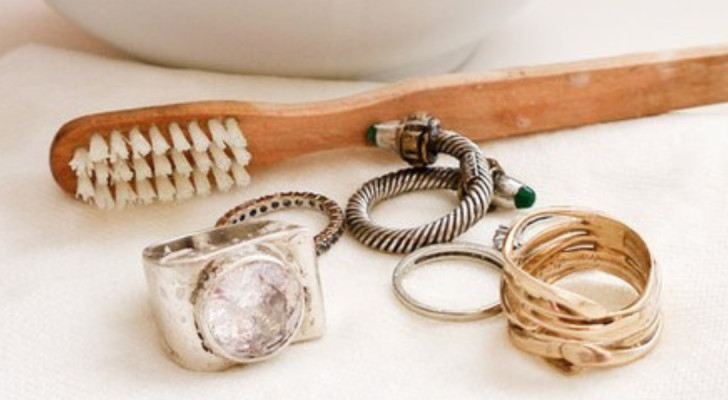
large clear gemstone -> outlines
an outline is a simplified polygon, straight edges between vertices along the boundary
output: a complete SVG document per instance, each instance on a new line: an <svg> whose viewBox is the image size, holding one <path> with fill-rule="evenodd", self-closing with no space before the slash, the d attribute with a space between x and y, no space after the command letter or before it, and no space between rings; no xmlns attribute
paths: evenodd
<svg viewBox="0 0 728 400"><path fill-rule="evenodd" d="M267 356L286 345L295 332L300 322L304 306L302 293L303 287L294 272L277 263L263 260L242 264L224 272L213 282L202 311L202 318L212 339L228 358L243 361Z"/></svg>

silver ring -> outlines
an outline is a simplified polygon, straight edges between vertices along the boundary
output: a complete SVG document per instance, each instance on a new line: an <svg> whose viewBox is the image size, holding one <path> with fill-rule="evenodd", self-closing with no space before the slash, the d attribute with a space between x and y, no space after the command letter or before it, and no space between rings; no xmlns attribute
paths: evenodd
<svg viewBox="0 0 728 400"><path fill-rule="evenodd" d="M269 213L292 208L307 208L322 212L328 218L329 222L325 228L314 237L315 246L317 255L321 255L339 240L344 230L344 212L333 200L323 195L311 192L281 192L250 200L231 209L218 219L215 226L219 227L237 224Z"/></svg>
<svg viewBox="0 0 728 400"><path fill-rule="evenodd" d="M493 303L474 309L455 310L427 304L416 299L404 288L403 281L407 274L423 266L436 260L461 259L472 259L480 261L482 265L490 267L502 272L504 266L504 262L500 252L492 248L470 243L455 243L437 244L422 248L410 254L401 260L395 269L392 276L392 284L395 295L403 304L416 313L430 318L453 321L467 321L481 319L496 315L502 311L500 301L496 299Z"/></svg>
<svg viewBox="0 0 728 400"><path fill-rule="evenodd" d="M313 241L306 228L276 221L254 221L249 223L214 228L153 244L144 249L143 256L152 309L166 348L171 358L188 369L212 371L225 369L235 365L262 361L273 356L291 344L321 337L325 329L323 302Z"/></svg>

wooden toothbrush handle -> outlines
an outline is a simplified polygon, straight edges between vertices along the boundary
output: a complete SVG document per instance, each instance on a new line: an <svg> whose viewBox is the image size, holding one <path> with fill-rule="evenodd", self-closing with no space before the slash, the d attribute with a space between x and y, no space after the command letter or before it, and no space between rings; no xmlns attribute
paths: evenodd
<svg viewBox="0 0 728 400"><path fill-rule="evenodd" d="M249 133L259 128L271 132L268 140L251 140L251 148L260 143L261 150L251 149L259 163L274 162L289 156L332 148L364 144L364 130L372 123L404 117L413 111L422 110L436 115L446 128L458 131L477 141L482 141L535 132L550 131L596 123L654 115L677 109L728 101L728 45L655 53L638 54L553 65L509 69L477 74L458 74L411 79L376 90L341 99L309 104L283 106L259 105L255 107L260 118L252 118L244 129ZM281 143L296 137L301 138L290 143Z"/></svg>
<svg viewBox="0 0 728 400"><path fill-rule="evenodd" d="M365 132L372 123L402 118L414 111L426 111L437 116L447 129L455 130L477 141L482 141L535 132L549 131L595 123L647 116L683 108L728 101L728 45L648 54L639 54L562 64L509 69L476 74L457 74L411 79L372 91L343 98L314 103L287 105L233 101L227 102L201 102L126 110L85 116L65 124L56 136L51 151L51 165L55 178L64 189L71 193L75 191L75 176L68 166L75 148L87 146L93 132L126 131L136 126L144 130L153 124L162 127L170 123L236 116L248 140L254 166L269 164L298 155L330 149L366 145Z"/></svg>

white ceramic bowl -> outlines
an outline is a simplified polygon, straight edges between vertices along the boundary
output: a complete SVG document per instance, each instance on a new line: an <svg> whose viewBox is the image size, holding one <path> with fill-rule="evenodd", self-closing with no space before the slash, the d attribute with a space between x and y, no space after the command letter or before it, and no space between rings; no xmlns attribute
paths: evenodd
<svg viewBox="0 0 728 400"><path fill-rule="evenodd" d="M447 71L459 66L472 52L482 36L497 27L527 0L205 0L45 0L90 33L139 58L159 64L245 73L336 78L386 78Z"/></svg>

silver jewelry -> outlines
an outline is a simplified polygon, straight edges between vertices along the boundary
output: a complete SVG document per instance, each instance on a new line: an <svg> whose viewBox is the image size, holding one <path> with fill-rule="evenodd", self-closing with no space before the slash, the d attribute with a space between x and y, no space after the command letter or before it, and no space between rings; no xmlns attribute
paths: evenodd
<svg viewBox="0 0 728 400"><path fill-rule="evenodd" d="M320 211L326 215L329 221L328 225L314 237L317 255L323 254L340 238L344 230L344 212L335 201L323 195L310 192L280 192L248 201L239 205L225 213L216 223L217 227L240 223L273 212L293 208L307 208Z"/></svg>
<svg viewBox="0 0 728 400"><path fill-rule="evenodd" d="M472 259L480 261L482 265L494 268L500 273L503 268L504 262L500 253L494 249L476 244L462 243L449 243L433 245L421 248L404 257L395 269L391 279L395 295L403 304L416 313L430 318L454 321L467 321L491 317L501 312L501 306L498 298L492 303L476 309L466 310L456 310L427 304L414 298L404 287L403 280L408 274L416 269L433 262L441 260L460 259Z"/></svg>
<svg viewBox="0 0 728 400"><path fill-rule="evenodd" d="M276 354L292 343L318 338L323 335L325 324L323 302L318 273L316 252L325 250L337 240L342 229L343 217L341 210L326 198L316 194L289 193L263 197L235 208L218 222L221 226L151 245L144 250L143 256L153 312L170 356L182 366L195 370L220 370L236 365L264 360ZM332 220L317 244L305 228L296 225L272 221L246 221L252 217L275 209L302 206L325 210Z"/></svg>
<svg viewBox="0 0 728 400"><path fill-rule="evenodd" d="M404 121L394 121L376 125L368 133L369 138L379 146L391 149L397 153L406 161L415 167L394 172L368 181L353 194L348 203L346 211L347 224L353 236L365 245L385 252L398 253L408 253L418 248L437 243L449 242L466 231L483 217L491 205L522 208L531 206L535 200L535 194L531 188L516 180L507 176L495 160L485 158L477 145L467 138L457 133L440 129L439 119L418 112ZM379 226L372 222L369 212L377 203L403 193L429 189L448 189L457 190L460 196L460 204L448 214L432 222L416 227L405 229L391 229ZM439 152L453 156L460 161L460 168L423 168L435 162Z"/></svg>

